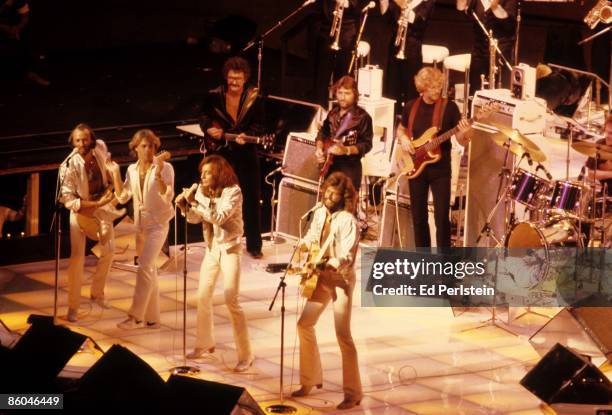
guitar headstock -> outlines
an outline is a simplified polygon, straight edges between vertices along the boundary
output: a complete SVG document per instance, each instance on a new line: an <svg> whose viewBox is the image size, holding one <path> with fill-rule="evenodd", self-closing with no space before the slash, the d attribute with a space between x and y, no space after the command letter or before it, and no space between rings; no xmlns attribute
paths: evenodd
<svg viewBox="0 0 612 415"><path fill-rule="evenodd" d="M171 158L171 154L169 151L163 150L165 151L162 151L155 156L156 160L161 161L159 162L164 162L170 159Z"/></svg>
<svg viewBox="0 0 612 415"><path fill-rule="evenodd" d="M263 149L267 151L271 149L274 145L275 139L275 135L273 134L268 134L261 136L261 141L260 145L264 148Z"/></svg>

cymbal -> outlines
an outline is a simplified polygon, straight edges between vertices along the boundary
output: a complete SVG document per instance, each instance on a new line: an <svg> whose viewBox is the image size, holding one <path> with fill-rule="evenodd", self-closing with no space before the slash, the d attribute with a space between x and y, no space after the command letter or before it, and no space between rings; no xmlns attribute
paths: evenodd
<svg viewBox="0 0 612 415"><path fill-rule="evenodd" d="M580 153L589 157L596 158L597 156L603 160L612 160L612 146L583 141L579 141L572 143L572 148L573 148Z"/></svg>
<svg viewBox="0 0 612 415"><path fill-rule="evenodd" d="M535 143L516 130L509 128L497 123L489 123L499 131L488 133L478 129L473 129L472 133L492 139L495 144L503 148L508 148L508 150L520 158L527 153L533 161L540 162L546 161L546 156Z"/></svg>

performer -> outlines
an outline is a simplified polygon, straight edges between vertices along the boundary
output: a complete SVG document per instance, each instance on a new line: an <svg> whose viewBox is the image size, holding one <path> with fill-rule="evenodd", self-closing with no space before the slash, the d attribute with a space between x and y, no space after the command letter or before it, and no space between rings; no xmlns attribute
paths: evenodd
<svg viewBox="0 0 612 415"><path fill-rule="evenodd" d="M413 82L414 77L423 66L422 48L427 22L433 11L434 0L412 0L409 4L409 0L381 0L390 3L385 15L389 26L395 28L388 49L388 67L384 89L385 96L396 100L395 109L397 113L401 113L404 104L409 100L416 98L418 95ZM404 7L409 7L408 20L408 31L406 35L406 45L403 52L406 58L402 60L397 58L399 47L394 44L397 35L398 21Z"/></svg>
<svg viewBox="0 0 612 415"><path fill-rule="evenodd" d="M612 161L608 160L599 160L598 164L594 158L589 157L587 161L586 165L589 170L589 180L595 179L600 181L601 185L607 187L607 195L612 195ZM598 144L604 144L608 146L612 146L612 115L609 114L606 119L605 132L605 138L598 140Z"/></svg>
<svg viewBox="0 0 612 415"><path fill-rule="evenodd" d="M106 145L102 140L97 140L91 127L85 124L78 124L69 136L74 149L59 169L60 181L60 200L70 212L70 231L71 253L68 269L68 321L77 322L83 274L86 235L92 239L98 239L101 247L101 253L95 272L92 277L91 296L92 301L105 308L104 289L108 272L112 263L114 251L114 239L113 220L122 214L109 205L114 198L113 193L109 187L111 179L105 164L109 157ZM90 232L87 228L94 228Z"/></svg>
<svg viewBox="0 0 612 415"><path fill-rule="evenodd" d="M152 328L160 328L159 296L157 272L155 262L166 240L169 228L169 222L174 215L173 201L174 195L174 171L172 165L163 160L165 153L155 158L155 154L161 145L160 139L148 128L136 132L129 144L130 150L137 155L138 161L129 166L126 174L125 183L122 182L119 164L107 160L107 166L113 177L116 197L120 203L124 204L133 199L134 222L138 231L136 238L136 249L138 257L138 269L132 304L125 321L118 323L118 327L123 329Z"/></svg>
<svg viewBox="0 0 612 415"><path fill-rule="evenodd" d="M248 63L245 59L238 57L232 57L226 61L223 67L223 75L227 84L210 91L204 105L204 116L201 123L202 130L213 139L219 140L223 138L224 133L243 133L248 135L259 136L264 132L264 118L263 103L255 87L245 86L250 76L250 68ZM262 258L262 246L260 216L260 166L255 144L246 144L240 138L218 152L229 161L237 175L244 198L243 213L248 253L254 258Z"/></svg>
<svg viewBox="0 0 612 415"><path fill-rule="evenodd" d="M462 119L458 108L454 102L448 102L441 98L444 76L437 68L425 67L418 72L415 78L415 85L421 96L407 103L402 116L402 120L397 130L397 136L402 150L414 154L415 148L411 141L419 137L428 129L433 126L439 126L439 135L459 124L460 129L456 136L457 141L462 145L466 144L468 140L465 136L465 132L469 127L467 121ZM419 176L409 180L410 196L415 242L416 247L431 247L428 220L428 196L430 187L433 195L437 247L450 247L450 221L451 147L450 141L446 141L440 146L441 158L438 162L427 165Z"/></svg>
<svg viewBox="0 0 612 415"><path fill-rule="evenodd" d="M314 327L328 303L332 300L336 333L342 356L344 400L336 407L340 409L349 409L360 403L363 396L359 371L357 351L351 333L350 326L353 292L356 280L354 265L359 236L357 222L353 214L356 201L356 192L349 177L338 171L329 176L323 185L323 205L314 211L312 223L300 246L300 250L308 250L311 244L318 243L325 251L324 271L319 279L318 284L312 296L306 303L298 322L298 333L300 341L300 376L301 388L293 392L292 396L299 397L308 395L314 385L321 389L322 381L322 367Z"/></svg>
<svg viewBox="0 0 612 415"><path fill-rule="evenodd" d="M245 371L252 365L254 358L251 349L246 318L238 299L239 295L241 252L241 239L243 231L242 208L242 195L236 175L227 161L217 154L205 157L200 164L201 182L195 191L195 186L184 191L177 199L177 203L183 212L187 210L187 220L192 223L203 223L204 236L207 246L204 259L201 266L198 293L197 320L197 336L195 348L187 357L198 358L207 353L213 353L215 348L215 340L213 328L213 310L212 297L217 277L222 274L224 281L225 301L230 313L238 356L238 362L234 369L237 373Z"/></svg>
<svg viewBox="0 0 612 415"><path fill-rule="evenodd" d="M314 101L327 109L328 104L330 80L333 74L333 82L348 74L348 70L359 27L361 11L368 4L370 0L323 0L315 2L312 8L312 16L314 39L313 67L314 77ZM342 19L338 41L338 51L331 48L335 37L329 37L337 5L343 6Z"/></svg>
<svg viewBox="0 0 612 415"><path fill-rule="evenodd" d="M512 52L515 44L516 34L516 23L518 0L457 0L457 6L458 10L464 10L470 13L473 9L487 30L493 30L493 36L498 40L498 47L508 61L512 64ZM474 91L481 89L480 75L489 76L489 41L477 21L473 18L473 34L474 38L471 55L470 70L470 95L473 95ZM509 76L509 71L505 70L505 66L498 65L499 69L505 74L503 80ZM498 73L496 77L502 76Z"/></svg>
<svg viewBox="0 0 612 415"><path fill-rule="evenodd" d="M365 110L357 105L358 92L355 80L349 76L343 76L334 84L333 91L337 102L327 116L317 136L315 154L318 162L323 165L327 162L330 155L332 160L327 175L339 170L349 176L355 189L360 189L362 174L361 158L372 148L373 127L371 117ZM331 140L339 141L331 145L325 152L325 143Z"/></svg>

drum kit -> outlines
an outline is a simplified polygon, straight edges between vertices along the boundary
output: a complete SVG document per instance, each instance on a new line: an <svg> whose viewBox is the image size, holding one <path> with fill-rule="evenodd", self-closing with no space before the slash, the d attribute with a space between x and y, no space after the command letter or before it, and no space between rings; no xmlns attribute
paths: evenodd
<svg viewBox="0 0 612 415"><path fill-rule="evenodd" d="M516 156L518 161L505 173L508 185L498 196L498 202L491 212L480 236L493 237L500 247L511 248L542 248L546 253L554 247L564 247L609 246L612 241L612 198L593 178L589 181L580 176L575 180L554 180L541 163L546 160L546 156L535 143L516 130L495 124L498 132L488 135L496 144ZM588 142L580 141L572 143L571 148L580 153L596 160L612 160L612 146ZM505 234L500 241L492 235L489 223L502 202L506 202L505 223ZM522 205L529 218L525 221L515 221L515 213L516 203ZM538 163L534 173L518 166L524 158L531 164ZM540 170L544 173L543 177L537 174Z"/></svg>

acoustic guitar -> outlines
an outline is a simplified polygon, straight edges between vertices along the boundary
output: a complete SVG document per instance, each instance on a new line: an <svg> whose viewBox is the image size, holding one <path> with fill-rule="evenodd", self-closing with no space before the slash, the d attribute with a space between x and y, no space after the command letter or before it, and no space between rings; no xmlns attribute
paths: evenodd
<svg viewBox="0 0 612 415"><path fill-rule="evenodd" d="M298 275L301 277L300 284L300 291L302 296L308 299L311 299L319 281L320 276L327 261L327 258L321 258L322 254L320 244L317 242L312 242L309 247L307 258L303 266L299 267L294 267L290 265L287 270L288 275Z"/></svg>

